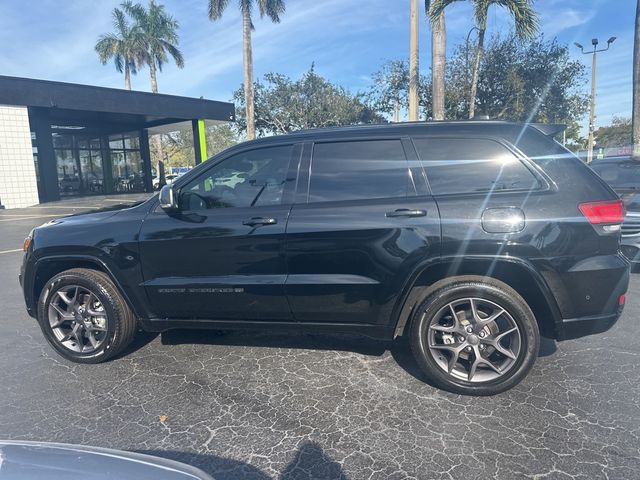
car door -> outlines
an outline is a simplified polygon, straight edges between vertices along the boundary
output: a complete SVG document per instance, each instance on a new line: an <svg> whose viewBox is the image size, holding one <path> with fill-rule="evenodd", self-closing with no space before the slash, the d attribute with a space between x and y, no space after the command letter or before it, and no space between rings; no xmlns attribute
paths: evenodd
<svg viewBox="0 0 640 480"><path fill-rule="evenodd" d="M286 269L284 253L284 236L301 148L293 145L278 145L244 150L229 156L178 187L176 196L180 211L168 214L159 207L145 219L140 235L141 262L145 281L144 286L156 318L234 320L291 320L291 313L283 291Z"/></svg>
<svg viewBox="0 0 640 480"><path fill-rule="evenodd" d="M293 207L287 227L287 253L288 275L285 288L295 319L307 323L342 323L391 329L391 313L407 278L419 263L439 257L440 241L440 222L436 204L428 193L422 170L417 164L414 150L410 143L399 138L317 142L307 148L312 151L301 168L308 173L307 181L300 180L298 185L305 185L304 200Z"/></svg>

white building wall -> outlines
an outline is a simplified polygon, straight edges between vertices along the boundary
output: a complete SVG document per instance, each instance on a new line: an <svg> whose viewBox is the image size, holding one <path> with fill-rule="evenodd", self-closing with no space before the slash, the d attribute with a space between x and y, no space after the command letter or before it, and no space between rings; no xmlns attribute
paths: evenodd
<svg viewBox="0 0 640 480"><path fill-rule="evenodd" d="M28 112L27 107L0 105L0 203L6 208L18 208L33 205L39 203L35 168L33 157Z"/></svg>

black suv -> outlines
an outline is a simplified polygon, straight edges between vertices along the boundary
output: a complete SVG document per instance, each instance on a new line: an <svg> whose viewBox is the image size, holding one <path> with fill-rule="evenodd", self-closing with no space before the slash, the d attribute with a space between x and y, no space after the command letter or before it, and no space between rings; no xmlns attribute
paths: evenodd
<svg viewBox="0 0 640 480"><path fill-rule="evenodd" d="M435 385L457 392L484 395L501 392L517 384L531 370L538 352L540 335L562 340L605 331L621 316L629 277L629 263L619 251L620 226L625 212L621 200L603 180L553 139L558 127L483 121L402 124L307 131L237 145L193 169L149 200L131 208L66 217L36 228L27 240L21 277L28 313L37 318L47 340L64 358L83 363L98 363L114 356L131 341L139 327L153 332L176 328L294 327L315 331L359 333L384 340L407 335L419 366Z"/></svg>

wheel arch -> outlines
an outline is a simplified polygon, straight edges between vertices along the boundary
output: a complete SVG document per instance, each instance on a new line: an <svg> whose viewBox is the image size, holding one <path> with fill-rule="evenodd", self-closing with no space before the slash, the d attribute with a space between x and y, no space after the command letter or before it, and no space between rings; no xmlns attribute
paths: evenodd
<svg viewBox="0 0 640 480"><path fill-rule="evenodd" d="M541 335L550 338L556 338L556 324L561 321L561 315L554 296L543 278L530 263L524 260L511 257L496 258L478 257L450 258L418 268L403 291L403 295L396 306L394 320L395 324L394 337L402 336L412 314L413 310L429 291L454 278L465 276L489 277L500 281L510 286L520 294L530 307L536 318Z"/></svg>
<svg viewBox="0 0 640 480"><path fill-rule="evenodd" d="M102 272L107 275L131 310L137 318L140 318L140 311L138 306L127 293L122 284L112 270L105 262L98 258L86 255L55 255L38 259L34 266L34 271L29 289L31 296L30 302L35 308L42 291L49 280L54 276L64 271L75 268L85 268Z"/></svg>

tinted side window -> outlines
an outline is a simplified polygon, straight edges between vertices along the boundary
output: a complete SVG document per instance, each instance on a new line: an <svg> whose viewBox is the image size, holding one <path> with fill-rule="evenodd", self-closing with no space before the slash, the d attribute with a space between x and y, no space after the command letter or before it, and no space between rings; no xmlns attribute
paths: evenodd
<svg viewBox="0 0 640 480"><path fill-rule="evenodd" d="M400 140L374 140L370 141L361 141L326 143L318 143L314 145L310 181L309 202L315 202L396 197L404 197L413 192L413 187L405 154Z"/></svg>
<svg viewBox="0 0 640 480"><path fill-rule="evenodd" d="M281 203L290 159L292 154L293 146L279 146L253 150L237 154L226 159L213 167L182 188L179 201L181 208L188 210L197 210L219 208L260 206L261 205L277 205Z"/></svg>
<svg viewBox="0 0 640 480"><path fill-rule="evenodd" d="M429 139L414 139L414 143L425 168L433 194L469 193L499 190L540 189L539 182L528 168L509 150L499 143L488 139L456 138L433 138Z"/></svg>

